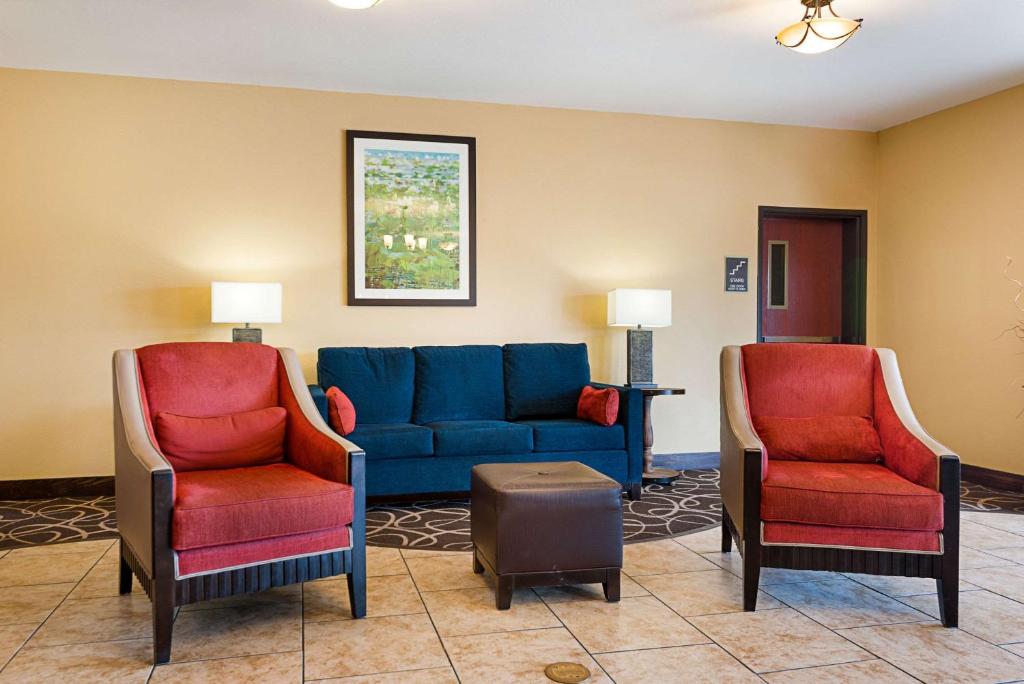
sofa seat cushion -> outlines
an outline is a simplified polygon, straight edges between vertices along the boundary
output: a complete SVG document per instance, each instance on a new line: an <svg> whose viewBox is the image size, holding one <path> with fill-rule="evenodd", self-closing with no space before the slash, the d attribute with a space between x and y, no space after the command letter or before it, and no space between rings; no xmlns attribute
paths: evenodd
<svg viewBox="0 0 1024 684"><path fill-rule="evenodd" d="M338 388L351 400L359 421L366 424L389 423L409 423L412 417L415 368L414 354L410 348L333 347L320 349L318 353L317 371L318 383L325 390L333 386Z"/></svg>
<svg viewBox="0 0 1024 684"><path fill-rule="evenodd" d="M528 453L533 451L533 429L527 425L495 420L468 420L464 421L446 421L434 422L427 425L434 433L434 454L439 457L451 456Z"/></svg>
<svg viewBox="0 0 1024 684"><path fill-rule="evenodd" d="M504 378L506 395L506 416L511 420L536 417L572 417L576 415L577 403L581 391L590 381L590 370L586 344L542 343L506 344L503 349Z"/></svg>
<svg viewBox="0 0 1024 684"><path fill-rule="evenodd" d="M408 423L397 423L395 424L357 424L356 429L346 437L365 451L367 461L376 460L412 458L430 456L434 453L433 433L429 428Z"/></svg>
<svg viewBox="0 0 1024 684"><path fill-rule="evenodd" d="M413 423L424 424L440 421L503 420L505 416L505 397L501 348L497 346L479 345L458 346L422 346L414 349L416 363Z"/></svg>
<svg viewBox="0 0 1024 684"><path fill-rule="evenodd" d="M272 561L345 549L351 546L350 529L347 525L326 530L261 540L192 549L176 552L176 574L178 578Z"/></svg>
<svg viewBox="0 0 1024 684"><path fill-rule="evenodd" d="M353 490L349 485L325 480L287 463L231 469L190 471L175 474L176 495L172 521L172 548L182 550L253 541L331 529L351 523L353 518Z"/></svg>
<svg viewBox="0 0 1024 684"><path fill-rule="evenodd" d="M943 500L940 493L908 481L881 464L843 463L823 463L792 461L771 461L762 488L762 520L767 521L848 527L938 531L943 528Z"/></svg>
<svg viewBox="0 0 1024 684"><path fill-rule="evenodd" d="M555 452L612 450L625 448L625 434L622 424L616 424L606 427L589 421L572 418L540 419L519 421L518 423L533 428L534 452Z"/></svg>

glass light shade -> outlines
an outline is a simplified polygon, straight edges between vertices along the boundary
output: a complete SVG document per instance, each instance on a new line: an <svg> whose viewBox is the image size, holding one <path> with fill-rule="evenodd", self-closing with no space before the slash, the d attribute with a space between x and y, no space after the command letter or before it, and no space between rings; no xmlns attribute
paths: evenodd
<svg viewBox="0 0 1024 684"><path fill-rule="evenodd" d="M282 285L277 283L219 282L211 282L211 322L216 323L280 323L282 319Z"/></svg>
<svg viewBox="0 0 1024 684"><path fill-rule="evenodd" d="M861 26L861 21L840 17L822 17L803 20L786 27L775 37L778 43L797 52L808 54L818 54L838 47L846 42Z"/></svg>
<svg viewBox="0 0 1024 684"><path fill-rule="evenodd" d="M671 326L672 320L671 290L639 289L617 289L608 293L608 326L646 327L650 328Z"/></svg>
<svg viewBox="0 0 1024 684"><path fill-rule="evenodd" d="M347 9L365 9L370 8L377 4L379 0L330 0L331 3L339 7Z"/></svg>

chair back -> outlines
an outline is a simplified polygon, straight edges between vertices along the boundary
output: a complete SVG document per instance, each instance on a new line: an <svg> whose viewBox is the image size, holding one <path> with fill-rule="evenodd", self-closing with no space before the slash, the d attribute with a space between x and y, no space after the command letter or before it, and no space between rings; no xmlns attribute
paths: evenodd
<svg viewBox="0 0 1024 684"><path fill-rule="evenodd" d="M766 416L796 418L827 416L854 416L874 418L874 377L875 353L871 347L856 345L782 343L749 344L742 348L743 370L747 398L751 417Z"/></svg>
<svg viewBox="0 0 1024 684"><path fill-rule="evenodd" d="M162 412L197 418L224 416L279 405L279 352L274 348L266 345L245 343L192 342L159 344L138 348L136 352L144 401L150 417Z"/></svg>

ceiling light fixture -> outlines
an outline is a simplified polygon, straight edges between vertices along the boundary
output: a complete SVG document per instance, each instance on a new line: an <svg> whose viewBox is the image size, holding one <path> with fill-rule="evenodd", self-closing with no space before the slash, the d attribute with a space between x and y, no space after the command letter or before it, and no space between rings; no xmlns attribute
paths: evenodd
<svg viewBox="0 0 1024 684"><path fill-rule="evenodd" d="M335 5L347 9L366 9L375 6L380 0L328 0Z"/></svg>
<svg viewBox="0 0 1024 684"><path fill-rule="evenodd" d="M800 0L806 9L802 20L781 30L776 37L777 44L801 53L810 54L822 53L840 46L861 28L862 19L850 19L839 16L832 7L832 0ZM823 15L822 10L823 6L831 16Z"/></svg>

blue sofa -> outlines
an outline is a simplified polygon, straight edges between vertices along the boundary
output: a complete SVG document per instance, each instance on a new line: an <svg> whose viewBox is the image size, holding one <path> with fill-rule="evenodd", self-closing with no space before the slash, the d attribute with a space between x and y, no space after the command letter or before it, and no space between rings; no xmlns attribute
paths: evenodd
<svg viewBox="0 0 1024 684"><path fill-rule="evenodd" d="M434 495L469 491L471 466L481 463L577 460L619 481L634 500L640 497L642 465L642 396L638 389L619 387L620 407L618 423L607 427L576 419L576 404L582 387L592 384L586 344L541 344L476 345L403 348L333 347L318 350L318 384L309 387L319 411L327 418L326 389L336 385L350 398L356 409L357 428L347 438L366 451L366 487L368 496Z"/></svg>

